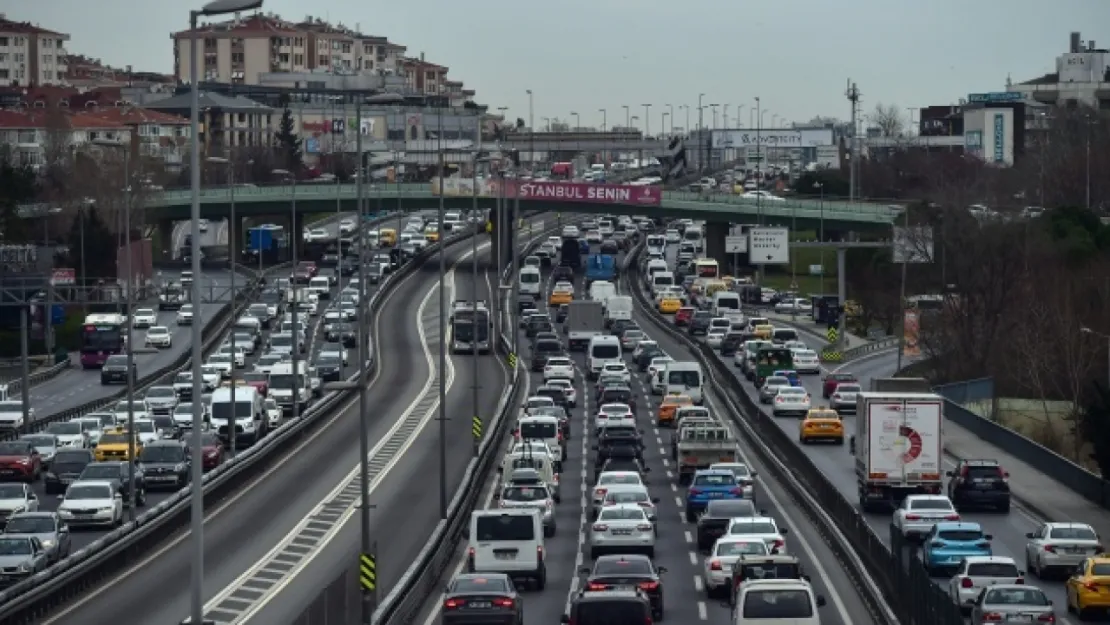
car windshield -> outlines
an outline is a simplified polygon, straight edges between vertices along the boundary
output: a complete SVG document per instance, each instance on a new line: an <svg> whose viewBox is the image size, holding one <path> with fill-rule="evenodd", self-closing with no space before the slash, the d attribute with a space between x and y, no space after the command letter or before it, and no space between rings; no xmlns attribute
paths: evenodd
<svg viewBox="0 0 1110 625"><path fill-rule="evenodd" d="M789 386L790 382L786 377L773 376L768 378L767 377L765 384L770 387L777 386Z"/></svg>
<svg viewBox="0 0 1110 625"><path fill-rule="evenodd" d="M99 444L102 445L125 444L129 444L129 438L126 434L118 433L103 433L100 438Z"/></svg>
<svg viewBox="0 0 1110 625"><path fill-rule="evenodd" d="M179 445L157 445L144 448L139 455L139 462L175 463L184 461L185 457L184 448Z"/></svg>
<svg viewBox="0 0 1110 625"><path fill-rule="evenodd" d="M316 363L318 367L342 367L342 362L341 358L333 356L319 356Z"/></svg>
<svg viewBox="0 0 1110 625"><path fill-rule="evenodd" d="M175 395L174 390L170 387L151 387L146 393L146 398L173 398Z"/></svg>
<svg viewBox="0 0 1110 625"><path fill-rule="evenodd" d="M754 541L718 542L716 555L721 556L765 555L769 554L768 548L765 542L761 540Z"/></svg>
<svg viewBox="0 0 1110 625"><path fill-rule="evenodd" d="M6 538L0 537L0 556L9 556L28 555L32 554L32 548L30 540L22 538Z"/></svg>
<svg viewBox="0 0 1110 625"><path fill-rule="evenodd" d="M1010 605L1033 606L1048 606L1050 602L1041 590L1034 588L1008 588L1000 589L996 588L988 590L982 601L983 605Z"/></svg>
<svg viewBox="0 0 1110 625"><path fill-rule="evenodd" d="M56 531L56 526L55 522L52 518L44 516L17 516L11 517L4 530L4 534L44 534Z"/></svg>
<svg viewBox="0 0 1110 625"><path fill-rule="evenodd" d="M45 432L56 435L77 435L82 433L82 428L80 423L76 422L57 422L49 425Z"/></svg>
<svg viewBox="0 0 1110 625"><path fill-rule="evenodd" d="M54 436L50 435L28 435L21 438L36 447L52 447L56 446L57 442Z"/></svg>
<svg viewBox="0 0 1110 625"><path fill-rule="evenodd" d="M65 499L70 500L107 499L112 497L112 490L109 486L94 484L74 484L69 487L65 495Z"/></svg>
<svg viewBox="0 0 1110 625"><path fill-rule="evenodd" d="M147 332L147 336L161 336L169 334L168 328L162 327L156 327L158 326L150 328Z"/></svg>
<svg viewBox="0 0 1110 625"><path fill-rule="evenodd" d="M111 356L105 361L104 366L113 367L126 367L127 363L126 357L122 356Z"/></svg>
<svg viewBox="0 0 1110 625"><path fill-rule="evenodd" d="M21 499L25 497L25 493L24 486L20 484L0 484L0 499Z"/></svg>
<svg viewBox="0 0 1110 625"><path fill-rule="evenodd" d="M29 454L25 444L16 442L7 442L5 443L0 443L0 456L23 456Z"/></svg>
<svg viewBox="0 0 1110 625"><path fill-rule="evenodd" d="M155 423L151 420L141 420L135 422L135 431L141 433L152 433L156 431Z"/></svg>
<svg viewBox="0 0 1110 625"><path fill-rule="evenodd" d="M175 415L192 415L193 405L192 403L181 403L176 406L174 412Z"/></svg>

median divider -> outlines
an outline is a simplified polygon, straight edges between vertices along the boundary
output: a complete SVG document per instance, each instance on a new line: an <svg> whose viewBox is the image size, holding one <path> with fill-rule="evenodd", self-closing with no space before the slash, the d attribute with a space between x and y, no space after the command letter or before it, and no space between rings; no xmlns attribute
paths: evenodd
<svg viewBox="0 0 1110 625"><path fill-rule="evenodd" d="M642 308L648 312L651 323L690 349L714 387L720 391L728 410L728 416L735 423L744 439L811 518L861 594L875 622L889 625L919 623L933 625L958 625L964 622L958 609L947 595L934 584L922 582L923 568L907 564L901 553L893 554L871 529L855 502L847 500L783 429L754 402L726 364L703 342L696 341L677 329L647 300L635 281L640 277L634 254L630 254L633 294ZM844 462L849 467L853 458L845 453Z"/></svg>
<svg viewBox="0 0 1110 625"><path fill-rule="evenodd" d="M187 528L191 520L191 490L186 487L142 515L56 564L0 593L0 622L13 625L30 625L41 622L45 616L117 573L147 557L164 542ZM235 492L238 487L264 471L320 424L324 417L348 400L360 384L343 391L327 393L295 421L289 421L231 460L206 474L203 481L204 505L207 510ZM367 329L371 327L370 321L379 310L389 292L442 249L469 240L472 234L468 231L427 247L398 270L390 274L368 300L365 314L361 321ZM215 347L224 330L238 318L234 315L205 335L205 353ZM366 373L369 377L377 363L377 359L371 359ZM257 293L258 277L252 282L251 293ZM248 298L239 304L240 311L250 304ZM359 382L357 373L348 378L347 382ZM100 400L98 407L119 399Z"/></svg>

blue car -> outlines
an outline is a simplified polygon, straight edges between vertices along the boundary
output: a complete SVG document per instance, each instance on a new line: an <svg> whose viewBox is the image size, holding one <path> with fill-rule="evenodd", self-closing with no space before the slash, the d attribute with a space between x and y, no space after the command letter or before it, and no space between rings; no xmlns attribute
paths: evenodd
<svg viewBox="0 0 1110 625"><path fill-rule="evenodd" d="M693 523L697 521L698 514L702 512L707 508L709 501L721 499L743 499L742 485L738 483L735 474L729 470L719 469L697 470L692 479L685 498L685 515L687 522Z"/></svg>
<svg viewBox="0 0 1110 625"><path fill-rule="evenodd" d="M793 370L777 370L772 374L775 376L779 376L787 378L792 387L802 387L802 381L797 371Z"/></svg>
<svg viewBox="0 0 1110 625"><path fill-rule="evenodd" d="M924 539L922 547L922 559L925 569L930 575L946 573L951 574L966 556L993 556L991 544L992 536L985 533L979 523L959 521L937 522Z"/></svg>

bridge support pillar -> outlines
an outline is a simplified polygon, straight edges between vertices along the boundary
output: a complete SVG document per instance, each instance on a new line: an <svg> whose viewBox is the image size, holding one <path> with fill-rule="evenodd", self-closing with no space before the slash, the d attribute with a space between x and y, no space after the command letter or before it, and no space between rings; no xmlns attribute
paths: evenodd
<svg viewBox="0 0 1110 625"><path fill-rule="evenodd" d="M705 244L704 248L706 257L716 260L722 268L730 266L731 259L729 254L726 253L726 236L728 235L730 224L722 222L707 222L705 225ZM736 275L734 268L731 274Z"/></svg>
<svg viewBox="0 0 1110 625"><path fill-rule="evenodd" d="M173 260L176 250L172 249L174 244L173 239L173 231L174 221L169 219L160 219L157 224L159 239L159 250L157 250L160 262L165 262Z"/></svg>

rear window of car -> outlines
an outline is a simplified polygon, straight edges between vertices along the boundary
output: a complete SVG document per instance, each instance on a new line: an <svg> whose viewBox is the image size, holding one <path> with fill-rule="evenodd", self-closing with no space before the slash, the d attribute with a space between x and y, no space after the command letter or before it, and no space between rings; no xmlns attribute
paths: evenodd
<svg viewBox="0 0 1110 625"><path fill-rule="evenodd" d="M1054 539L1073 540L1098 540L1097 536L1090 528L1074 527L1064 527L1060 528L1053 528L1050 532L1050 537Z"/></svg>
<svg viewBox="0 0 1110 625"><path fill-rule="evenodd" d="M476 539L483 542L490 541L530 541L535 539L535 529L532 516L518 515L504 515L498 514L478 517L476 525Z"/></svg>
<svg viewBox="0 0 1110 625"><path fill-rule="evenodd" d="M593 576L638 575L649 575L653 573L651 565L649 561L636 558L628 558L624 559L600 560L595 564L593 571Z"/></svg>
<svg viewBox="0 0 1110 625"><path fill-rule="evenodd" d="M983 563L972 563L968 565L967 575L974 577L1000 577L1005 578L1012 577L1016 578L1019 573L1017 566L1011 563L997 562L985 562Z"/></svg>
<svg viewBox="0 0 1110 625"><path fill-rule="evenodd" d="M485 592L506 592L510 590L506 580L499 578L459 578L452 582L451 591L458 593Z"/></svg>
<svg viewBox="0 0 1110 625"><path fill-rule="evenodd" d="M560 342L553 340L547 340L543 341L539 341L536 345L535 350L538 353L556 353L561 351L562 347Z"/></svg>
<svg viewBox="0 0 1110 625"><path fill-rule="evenodd" d="M996 479L1002 477L1002 472L1000 467L996 466L967 466L965 469L965 473L968 478L975 479Z"/></svg>

